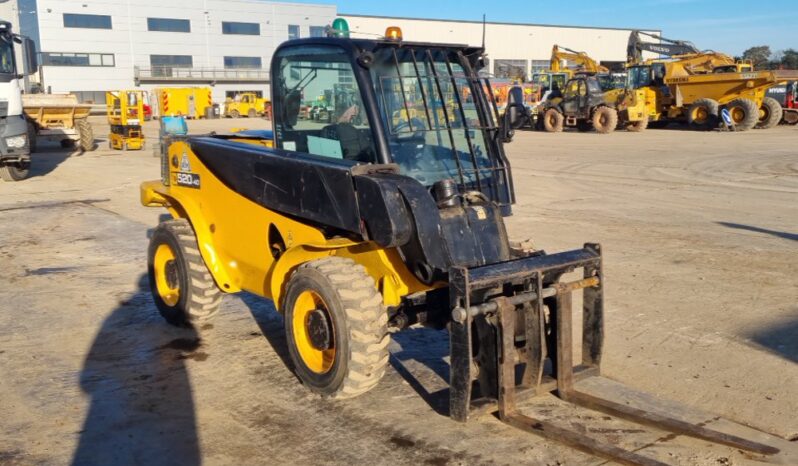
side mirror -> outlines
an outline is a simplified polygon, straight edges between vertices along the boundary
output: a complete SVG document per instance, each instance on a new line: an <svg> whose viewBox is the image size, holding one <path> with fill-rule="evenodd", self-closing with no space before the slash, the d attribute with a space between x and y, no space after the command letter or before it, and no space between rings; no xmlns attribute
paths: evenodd
<svg viewBox="0 0 798 466"><path fill-rule="evenodd" d="M294 127L297 124L301 101L301 93L297 90L293 90L286 94L281 106L281 116L284 124L290 127Z"/></svg>
<svg viewBox="0 0 798 466"><path fill-rule="evenodd" d="M35 74L38 70L39 67L35 42L29 38L25 37L23 47L24 47L24 51L26 68L25 73L28 74Z"/></svg>
<svg viewBox="0 0 798 466"><path fill-rule="evenodd" d="M512 86L508 92L507 107L506 113L507 113L509 119L508 123L511 128L516 128L521 121L524 102L523 88L517 86Z"/></svg>

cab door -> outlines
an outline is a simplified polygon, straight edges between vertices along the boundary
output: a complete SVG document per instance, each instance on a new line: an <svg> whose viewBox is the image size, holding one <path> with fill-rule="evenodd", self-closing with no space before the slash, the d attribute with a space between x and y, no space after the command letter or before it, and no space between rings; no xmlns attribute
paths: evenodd
<svg viewBox="0 0 798 466"><path fill-rule="evenodd" d="M581 79L573 79L566 84L565 92L564 90L562 105L564 113L568 116L575 116L579 113L580 105L580 97L579 92Z"/></svg>

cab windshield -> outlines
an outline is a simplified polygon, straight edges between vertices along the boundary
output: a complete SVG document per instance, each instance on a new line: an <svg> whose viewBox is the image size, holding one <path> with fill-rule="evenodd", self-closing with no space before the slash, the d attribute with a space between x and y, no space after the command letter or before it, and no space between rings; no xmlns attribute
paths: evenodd
<svg viewBox="0 0 798 466"><path fill-rule="evenodd" d="M628 87L632 89L639 89L647 86L651 84L651 76L650 67L646 66L636 66L628 69L628 75L627 77Z"/></svg>
<svg viewBox="0 0 798 466"><path fill-rule="evenodd" d="M15 74L13 40L9 37L3 36L0 39L0 74Z"/></svg>
<svg viewBox="0 0 798 466"><path fill-rule="evenodd" d="M503 170L496 157L490 157L490 151L496 150L493 135L497 128L496 116L490 107L492 103L487 80L469 76L462 63L463 57L448 49L398 47L386 47L377 50L371 72L382 121L393 160L400 166L403 174L413 177L428 187L443 179L453 179L465 190L478 190L494 198L496 184L504 183L504 177L496 172Z"/></svg>

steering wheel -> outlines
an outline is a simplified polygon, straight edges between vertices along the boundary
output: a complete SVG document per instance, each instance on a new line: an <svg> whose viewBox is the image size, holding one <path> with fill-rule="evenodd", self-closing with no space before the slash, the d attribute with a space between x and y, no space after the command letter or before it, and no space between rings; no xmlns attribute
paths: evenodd
<svg viewBox="0 0 798 466"><path fill-rule="evenodd" d="M416 117L414 117L409 120L401 120L393 129L394 134L393 136L395 140L400 141L419 139L424 140L424 130L426 126L422 120ZM411 128L410 132L402 134L397 134L406 128ZM410 127L412 122L412 128Z"/></svg>

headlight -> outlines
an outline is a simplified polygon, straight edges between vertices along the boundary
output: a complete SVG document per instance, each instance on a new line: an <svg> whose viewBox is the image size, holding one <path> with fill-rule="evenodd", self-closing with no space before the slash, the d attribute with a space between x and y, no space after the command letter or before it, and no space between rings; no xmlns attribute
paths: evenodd
<svg viewBox="0 0 798 466"><path fill-rule="evenodd" d="M27 135L21 135L9 137L5 139L6 145L10 148L24 148L27 143Z"/></svg>

